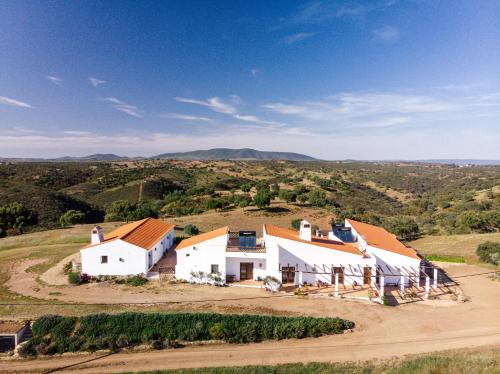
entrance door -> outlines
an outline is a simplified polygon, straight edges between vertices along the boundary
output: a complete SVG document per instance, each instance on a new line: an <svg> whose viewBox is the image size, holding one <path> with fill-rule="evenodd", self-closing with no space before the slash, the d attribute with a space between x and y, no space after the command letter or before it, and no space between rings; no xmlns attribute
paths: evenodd
<svg viewBox="0 0 500 374"><path fill-rule="evenodd" d="M370 285L371 283L371 267L364 267L363 280L363 284L366 285Z"/></svg>
<svg viewBox="0 0 500 374"><path fill-rule="evenodd" d="M240 263L240 280L244 280L253 279L253 263Z"/></svg>
<svg viewBox="0 0 500 374"><path fill-rule="evenodd" d="M295 267L282 267L282 282L283 284L290 283L294 283L295 281Z"/></svg>
<svg viewBox="0 0 500 374"><path fill-rule="evenodd" d="M331 281L332 284L335 284L335 274L339 274L339 279L338 281L340 285L343 285L344 283L344 268L342 267L334 267Z"/></svg>

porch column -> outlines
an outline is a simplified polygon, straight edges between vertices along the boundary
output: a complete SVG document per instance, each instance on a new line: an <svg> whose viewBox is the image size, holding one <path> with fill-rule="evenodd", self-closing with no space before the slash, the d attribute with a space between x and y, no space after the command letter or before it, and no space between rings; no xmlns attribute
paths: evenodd
<svg viewBox="0 0 500 374"><path fill-rule="evenodd" d="M438 270L437 268L433 268L433 286L436 291L438 287L437 282L438 284Z"/></svg>
<svg viewBox="0 0 500 374"><path fill-rule="evenodd" d="M299 286L302 286L303 284L303 273L304 272L300 271L298 273L298 278Z"/></svg>
<svg viewBox="0 0 500 374"><path fill-rule="evenodd" d="M380 297L383 298L385 294L384 293L384 286L385 284L384 275L380 275L379 281L380 283Z"/></svg>
<svg viewBox="0 0 500 374"><path fill-rule="evenodd" d="M425 291L425 299L427 299L429 298L430 288L430 278L427 274L426 276Z"/></svg>
<svg viewBox="0 0 500 374"><path fill-rule="evenodd" d="M334 292L335 297L338 297L339 295L339 273L335 273L335 294Z"/></svg>
<svg viewBox="0 0 500 374"><path fill-rule="evenodd" d="M400 290L402 294L404 294L405 282L405 278L404 274L401 274L400 286Z"/></svg>

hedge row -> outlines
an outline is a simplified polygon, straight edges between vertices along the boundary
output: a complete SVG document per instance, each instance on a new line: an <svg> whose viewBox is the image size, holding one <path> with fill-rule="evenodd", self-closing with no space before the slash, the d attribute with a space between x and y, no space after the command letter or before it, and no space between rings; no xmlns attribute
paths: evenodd
<svg viewBox="0 0 500 374"><path fill-rule="evenodd" d="M26 354L48 354L72 351L93 351L99 349L125 348L144 343L188 341L221 340L233 343L242 343L291 338L316 337L329 334L337 334L354 327L354 322L337 318L293 317L257 315L238 315L207 313L148 313L128 312L119 314L96 314L79 317L67 317L55 315L46 315L37 319L32 326L33 336L28 342L24 350Z"/></svg>

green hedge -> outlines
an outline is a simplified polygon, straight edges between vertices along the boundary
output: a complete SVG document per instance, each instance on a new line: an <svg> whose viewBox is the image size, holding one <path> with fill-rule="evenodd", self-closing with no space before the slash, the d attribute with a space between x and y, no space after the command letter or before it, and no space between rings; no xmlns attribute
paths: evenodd
<svg viewBox="0 0 500 374"><path fill-rule="evenodd" d="M316 337L329 334L337 334L354 327L354 322L337 318L293 317L258 315L239 315L208 313L148 313L128 312L119 314L96 314L79 317L66 317L54 315L46 315L39 318L33 323L33 335L24 349L24 354L49 353L76 351L91 351L107 348L111 349L132 346L143 343L164 342L189 341L218 340L234 343L242 343L291 338Z"/></svg>

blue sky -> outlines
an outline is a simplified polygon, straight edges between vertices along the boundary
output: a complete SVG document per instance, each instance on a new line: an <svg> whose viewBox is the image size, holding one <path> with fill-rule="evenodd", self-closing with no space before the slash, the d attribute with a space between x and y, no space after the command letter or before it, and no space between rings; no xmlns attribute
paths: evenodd
<svg viewBox="0 0 500 374"><path fill-rule="evenodd" d="M219 147L251 147L263 150L292 151L327 159L500 158L500 3L495 1L304 1L184 1L4 1L0 7L0 156L19 157L48 157L110 152L130 156Z"/></svg>

